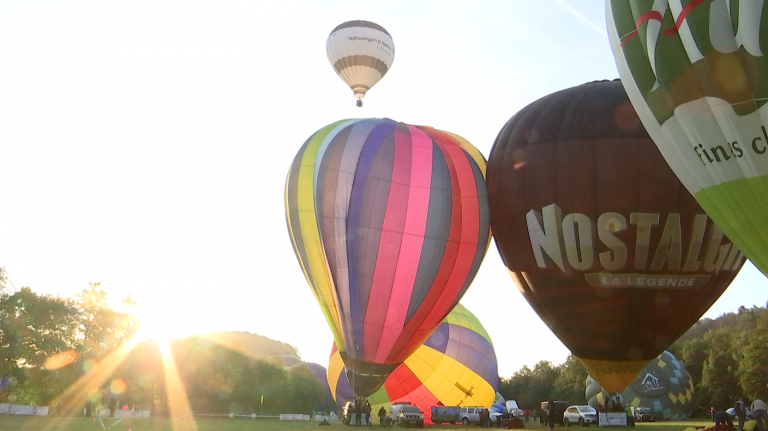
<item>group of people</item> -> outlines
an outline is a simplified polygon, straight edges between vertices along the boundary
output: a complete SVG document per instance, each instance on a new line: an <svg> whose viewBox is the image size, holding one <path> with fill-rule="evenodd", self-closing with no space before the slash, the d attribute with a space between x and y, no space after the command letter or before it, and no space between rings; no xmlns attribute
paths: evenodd
<svg viewBox="0 0 768 431"><path fill-rule="evenodd" d="M490 427L492 426L490 417L490 413L489 409L485 408L479 410L479 421L480 427Z"/></svg>
<svg viewBox="0 0 768 431"><path fill-rule="evenodd" d="M763 431L764 426L768 427L768 406L765 401L756 398L751 404L752 417L756 422L756 427L757 431ZM711 418L715 424L715 431L723 430L727 430L733 427L733 418L727 411L717 411L713 406L710 409ZM744 431L744 423L747 418L747 411L746 404L743 397L737 397L733 406L733 416L738 420L738 431Z"/></svg>
<svg viewBox="0 0 768 431"><path fill-rule="evenodd" d="M371 425L371 412L372 408L368 400L360 397L356 397L354 403L348 407L346 413L347 417L345 418L348 424L352 424L352 419L355 419L355 425Z"/></svg>

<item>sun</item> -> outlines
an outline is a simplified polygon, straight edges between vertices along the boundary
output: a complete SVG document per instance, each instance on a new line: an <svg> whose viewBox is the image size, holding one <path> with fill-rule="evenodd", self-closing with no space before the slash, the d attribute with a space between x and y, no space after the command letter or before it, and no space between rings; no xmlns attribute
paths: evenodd
<svg viewBox="0 0 768 431"><path fill-rule="evenodd" d="M168 307L128 304L122 304L115 308L121 312L131 315L137 318L139 325L136 335L141 339L151 339L159 343L167 343L170 339L183 337L189 335L184 329L177 318L174 317L173 308Z"/></svg>

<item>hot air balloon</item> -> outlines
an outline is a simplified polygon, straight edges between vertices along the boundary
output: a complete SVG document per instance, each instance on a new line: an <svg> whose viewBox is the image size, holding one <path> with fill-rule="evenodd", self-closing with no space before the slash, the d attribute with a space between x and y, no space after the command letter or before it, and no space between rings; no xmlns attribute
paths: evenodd
<svg viewBox="0 0 768 431"><path fill-rule="evenodd" d="M690 417L694 406L691 400L694 392L694 386L691 378L683 365L669 351L665 351L645 366L626 389L619 394L624 405L632 407L647 407L657 420L684 420ZM609 395L603 390L598 383L588 376L587 378L585 396L592 407L604 406Z"/></svg>
<svg viewBox="0 0 768 431"><path fill-rule="evenodd" d="M430 413L432 406L482 406L491 407L504 399L496 391L498 384L498 375L495 351L489 336L477 318L460 303L441 323L428 339L388 377L383 386L368 398L375 413L383 405L388 412L391 404L397 402L408 402L419 407L425 414L425 422L431 423ZM332 350L328 368L328 383L338 404L355 396L344 372L344 365L335 345Z"/></svg>
<svg viewBox="0 0 768 431"><path fill-rule="evenodd" d="M501 256L521 292L549 328L586 367L591 375L613 394L624 389L642 368L694 324L728 286L745 260L741 252L726 239L673 174L642 127L619 81L593 82L551 94L527 106L510 119L498 135L489 159L487 182L493 234Z"/></svg>
<svg viewBox="0 0 768 431"><path fill-rule="evenodd" d="M764 274L768 274L768 123L768 62L763 51L768 43L768 33L762 30L765 11L763 2L740 1L636 2L625 0L607 1L607 18L611 44L625 89L642 122L671 168L712 219Z"/></svg>
<svg viewBox="0 0 768 431"><path fill-rule="evenodd" d="M371 395L398 365L417 349L459 301L477 272L489 242L489 215L484 181L485 159L471 144L457 135L423 126L413 126L387 119L341 120L321 129L310 137L295 157L286 183L286 213L289 233L300 264L330 326L355 391L361 396Z"/></svg>
<svg viewBox="0 0 768 431"><path fill-rule="evenodd" d="M357 99L357 106L362 107L362 99L368 90L376 84L390 69L394 60L395 48L391 35L381 26L369 21L356 20L343 23L336 27L330 34L326 43L326 51L328 60L336 72L352 90Z"/></svg>

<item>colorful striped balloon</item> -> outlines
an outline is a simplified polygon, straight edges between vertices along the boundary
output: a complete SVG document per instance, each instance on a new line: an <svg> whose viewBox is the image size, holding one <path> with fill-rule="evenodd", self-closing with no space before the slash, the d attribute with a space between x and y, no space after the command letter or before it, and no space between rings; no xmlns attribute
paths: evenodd
<svg viewBox="0 0 768 431"><path fill-rule="evenodd" d="M459 303L429 338L387 378L383 386L368 398L375 413L383 405L387 411L393 402L409 402L419 407L425 414L425 423L431 422L430 413L432 406L477 406L492 407L500 396L496 391L498 384L498 376L496 356L491 339L477 318ZM344 372L344 365L337 349L333 345L328 370L328 382L333 398L341 405L354 394Z"/></svg>
<svg viewBox="0 0 768 431"><path fill-rule="evenodd" d="M388 119L341 120L321 129L310 137L296 155L288 175L286 190L286 212L289 232L300 264L330 326L357 393L363 396L371 395L401 362L417 349L454 307L466 291L480 266L489 242L489 214L484 180L485 160L476 148L457 135L427 127L407 125Z"/></svg>

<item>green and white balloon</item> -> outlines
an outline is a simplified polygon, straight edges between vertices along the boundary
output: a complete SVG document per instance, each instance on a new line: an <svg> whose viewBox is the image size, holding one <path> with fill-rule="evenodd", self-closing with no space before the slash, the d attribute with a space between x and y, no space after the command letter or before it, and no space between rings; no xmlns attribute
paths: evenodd
<svg viewBox="0 0 768 431"><path fill-rule="evenodd" d="M629 386L619 394L622 401L626 406L637 407L648 407L653 413L656 420L683 420L688 418L693 410L692 399L694 388L690 375L679 361L669 352L665 351L647 365L636 377ZM597 408L604 405L610 396L595 380L588 376L586 382L585 396L590 406Z"/></svg>
<svg viewBox="0 0 768 431"><path fill-rule="evenodd" d="M763 1L741 0L659 0L651 1L607 0L606 10L609 38L624 87L642 122L673 171L717 225L764 274L768 273L768 59L763 51L768 45L768 31L762 31L762 24L768 20L768 14ZM729 250L720 250L717 262L724 263ZM704 233L692 232L699 241Z"/></svg>

